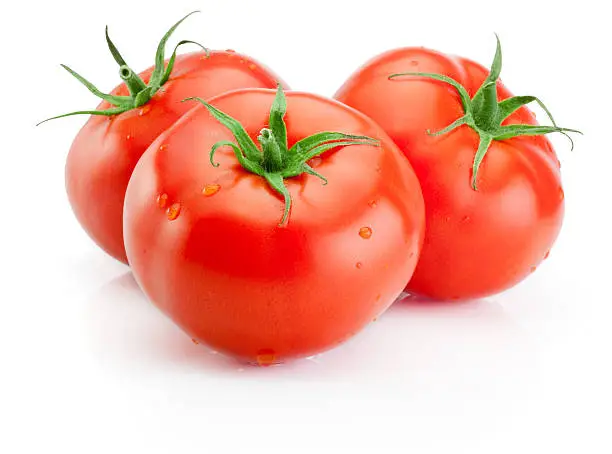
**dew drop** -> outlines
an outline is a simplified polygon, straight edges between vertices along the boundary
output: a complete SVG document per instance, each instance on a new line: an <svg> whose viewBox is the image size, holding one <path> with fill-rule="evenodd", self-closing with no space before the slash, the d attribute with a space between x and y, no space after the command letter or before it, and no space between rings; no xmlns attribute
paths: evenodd
<svg viewBox="0 0 612 454"><path fill-rule="evenodd" d="M258 365L263 367L267 367L272 365L276 363L277 359L274 350L270 349L263 349L258 352L256 359Z"/></svg>
<svg viewBox="0 0 612 454"><path fill-rule="evenodd" d="M192 338L191 340L195 345L199 345L199 343L196 339Z"/></svg>
<svg viewBox="0 0 612 454"><path fill-rule="evenodd" d="M470 216L467 215L462 218L462 222L469 222L471 220Z"/></svg>
<svg viewBox="0 0 612 454"><path fill-rule="evenodd" d="M373 200L368 203L369 207L373 208L377 207L377 202L374 200Z"/></svg>
<svg viewBox="0 0 612 454"><path fill-rule="evenodd" d="M550 252L552 251L548 250L545 255L544 258L544 260L548 259L549 255L550 257Z"/></svg>
<svg viewBox="0 0 612 454"><path fill-rule="evenodd" d="M165 208L167 204L168 196L167 194L163 193L158 195L156 201L157 201L157 205L161 208Z"/></svg>
<svg viewBox="0 0 612 454"><path fill-rule="evenodd" d="M202 191L202 194L208 197L213 195L217 193L220 189L222 187L218 184L207 184Z"/></svg>
<svg viewBox="0 0 612 454"><path fill-rule="evenodd" d="M250 70L255 71L257 69L257 65L256 65L252 63L248 65L248 67Z"/></svg>
<svg viewBox="0 0 612 454"><path fill-rule="evenodd" d="M359 231L359 236L363 238L364 239L370 239L373 233L371 228L369 227L362 227Z"/></svg>
<svg viewBox="0 0 612 454"><path fill-rule="evenodd" d="M319 156L315 156L309 160L309 165L314 168L315 168L321 165L322 161L322 158Z"/></svg>
<svg viewBox="0 0 612 454"><path fill-rule="evenodd" d="M151 106L149 105L145 105L144 107L140 109L139 114L139 116L143 116L147 114L151 109Z"/></svg>
<svg viewBox="0 0 612 454"><path fill-rule="evenodd" d="M126 136L126 140L131 140L133 136L131 134L127 134Z"/></svg>
<svg viewBox="0 0 612 454"><path fill-rule="evenodd" d="M361 269L363 266L362 262L357 262L355 266L356 266L357 269Z"/></svg>
<svg viewBox="0 0 612 454"><path fill-rule="evenodd" d="M451 219L450 216L445 216L444 220L446 221L444 222L450 222Z"/></svg>
<svg viewBox="0 0 612 454"><path fill-rule="evenodd" d="M168 220L172 221L178 218L179 215L181 211L181 207L180 203L173 203L169 208L168 206L167 212L166 212Z"/></svg>
<svg viewBox="0 0 612 454"><path fill-rule="evenodd" d="M159 151L162 152L167 150L168 146L167 144L163 144L159 147Z"/></svg>

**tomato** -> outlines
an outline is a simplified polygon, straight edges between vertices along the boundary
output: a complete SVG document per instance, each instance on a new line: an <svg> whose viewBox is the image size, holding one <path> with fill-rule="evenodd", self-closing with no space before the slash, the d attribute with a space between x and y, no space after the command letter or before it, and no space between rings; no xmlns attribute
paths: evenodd
<svg viewBox="0 0 612 454"><path fill-rule="evenodd" d="M368 117L333 100L295 91L284 94L280 86L278 90L248 89L226 93L191 111L153 142L136 167L127 190L124 214L125 246L135 278L150 299L193 338L227 354L263 365L321 352L343 342L386 309L403 290L416 264L424 233L424 205L419 185L411 167L388 136Z"/></svg>
<svg viewBox="0 0 612 454"><path fill-rule="evenodd" d="M180 101L189 96L211 97L233 89L249 87L275 87L279 78L265 67L251 58L231 51L202 51L176 56L176 49L169 60L164 61L164 47L166 41L180 21L163 38L158 49L156 65L137 75L129 68L107 35L109 47L115 58L121 66L120 73L125 82L114 89L110 95L105 95L69 68L65 68L103 100L95 111L85 111L68 114L93 114L75 137L68 155L65 174L67 194L76 217L93 240L110 255L127 264L123 240L122 216L125 191L133 169L143 153L158 135L169 127L193 106ZM151 80L156 70L157 83Z"/></svg>
<svg viewBox="0 0 612 454"><path fill-rule="evenodd" d="M426 236L421 257L407 291L438 299L468 299L491 295L513 286L530 274L547 256L560 230L564 214L564 199L558 159L548 140L541 133L574 131L554 126L538 126L535 117L524 104L539 100L534 97L513 97L498 79L501 68L500 40L491 71L472 61L422 48L403 48L387 52L372 59L353 74L335 95L338 100L363 112L383 127L411 162L422 187L426 208Z"/></svg>

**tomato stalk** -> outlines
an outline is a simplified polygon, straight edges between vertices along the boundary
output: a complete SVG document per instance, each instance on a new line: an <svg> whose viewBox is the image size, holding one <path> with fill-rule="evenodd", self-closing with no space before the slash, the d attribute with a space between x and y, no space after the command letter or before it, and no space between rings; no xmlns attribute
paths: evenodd
<svg viewBox="0 0 612 454"><path fill-rule="evenodd" d="M582 134L579 130L558 127L551 113L539 98L532 96L516 96L498 102L497 91L497 82L501 73L502 59L501 44L498 36L496 35L497 43L496 52L488 76L472 98L460 83L449 77L441 74L416 72L397 73L389 76L391 80L403 76L412 76L425 77L446 83L457 89L465 114L448 126L437 132L426 131L429 135L437 136L446 134L463 125L467 125L478 133L480 139L473 163L472 188L477 191L477 175L481 164L493 140L505 140L521 136L534 136L557 132L566 135L570 141L572 149L574 144L571 137L566 133L570 132ZM521 107L534 101L545 111L553 126L514 124L502 126L503 121Z"/></svg>
<svg viewBox="0 0 612 454"><path fill-rule="evenodd" d="M214 161L215 152L222 147L231 147L240 164L244 169L265 179L270 186L284 198L284 212L279 225L283 225L287 222L292 202L291 196L283 180L306 173L318 177L327 185L327 179L307 164L309 160L332 149L343 146L360 145L379 146L379 141L373 138L336 132L320 132L302 139L289 148L287 138L287 131L284 119L287 109L286 98L280 83L270 110L269 128L263 128L258 135L259 148L244 129L240 122L201 99L197 97L188 98L183 101L194 100L203 104L213 117L230 130L237 142L221 141L214 144L210 151L210 162L215 168L220 165Z"/></svg>
<svg viewBox="0 0 612 454"><path fill-rule="evenodd" d="M131 69L109 36L107 26L105 32L107 45L114 59L120 67L119 74L129 90L130 96L117 96L103 93L90 82L67 66L62 64L61 66L86 87L92 94L114 106L107 109L77 111L52 117L42 121L38 125L47 121L59 118L81 114L111 116L116 115L140 107L149 102L152 98L168 80L174 67L177 51L180 46L188 43L198 45L209 55L209 50L195 41L183 40L176 45L166 66L165 62L165 48L168 40L179 25L190 16L198 11L193 11L185 16L171 27L162 38L158 46L155 58L155 66L147 85L138 74Z"/></svg>

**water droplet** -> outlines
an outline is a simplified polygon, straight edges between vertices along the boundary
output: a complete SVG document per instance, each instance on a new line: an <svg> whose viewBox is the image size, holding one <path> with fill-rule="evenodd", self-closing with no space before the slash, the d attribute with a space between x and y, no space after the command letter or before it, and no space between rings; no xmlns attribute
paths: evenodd
<svg viewBox="0 0 612 454"><path fill-rule="evenodd" d="M126 140L131 140L133 136L131 134L127 134L126 136Z"/></svg>
<svg viewBox="0 0 612 454"><path fill-rule="evenodd" d="M357 262L355 266L356 266L357 269L361 269L363 266L364 265L360 262Z"/></svg>
<svg viewBox="0 0 612 454"><path fill-rule="evenodd" d="M451 219L450 216L445 216L444 220L446 221L444 222L450 222Z"/></svg>
<svg viewBox="0 0 612 454"><path fill-rule="evenodd" d="M163 193L158 195L156 201L157 201L157 205L161 208L165 208L167 204L168 196L167 194Z"/></svg>
<svg viewBox="0 0 612 454"><path fill-rule="evenodd" d="M202 194L206 196L211 196L215 194L220 190L221 186L218 184L207 184L202 191Z"/></svg>
<svg viewBox="0 0 612 454"><path fill-rule="evenodd" d="M315 156L309 160L309 165L314 168L318 167L322 162L322 158L319 156Z"/></svg>
<svg viewBox="0 0 612 454"><path fill-rule="evenodd" d="M376 301L380 301L380 300L382 296L383 295L379 294L376 296Z"/></svg>
<svg viewBox="0 0 612 454"><path fill-rule="evenodd" d="M237 52L233 49L226 49L226 52L232 54Z"/></svg>
<svg viewBox="0 0 612 454"><path fill-rule="evenodd" d="M143 116L147 114L151 110L151 106L149 105L145 105L145 106L141 108L139 112L139 116Z"/></svg>
<svg viewBox="0 0 612 454"><path fill-rule="evenodd" d="M470 216L467 215L462 218L462 222L469 222L471 220Z"/></svg>
<svg viewBox="0 0 612 454"><path fill-rule="evenodd" d="M178 218L179 215L181 211L181 207L180 203L173 203L167 210L167 216L168 220L172 221Z"/></svg>
<svg viewBox="0 0 612 454"><path fill-rule="evenodd" d="M416 60L412 60L411 62L410 60L410 66L418 66L419 64L420 63Z"/></svg>
<svg viewBox="0 0 612 454"><path fill-rule="evenodd" d="M545 255L544 258L544 260L548 259L549 255L550 257L550 252L552 251L548 250Z"/></svg>
<svg viewBox="0 0 612 454"><path fill-rule="evenodd" d="M369 207L374 208L377 206L377 202L374 200L373 200L368 203Z"/></svg>
<svg viewBox="0 0 612 454"><path fill-rule="evenodd" d="M359 230L359 234L363 239L367 239L371 238L372 234L373 233L371 228L369 227L363 227Z"/></svg>
<svg viewBox="0 0 612 454"><path fill-rule="evenodd" d="M530 269L531 274L532 273L535 272L537 268L536 266L532 266Z"/></svg>
<svg viewBox="0 0 612 454"><path fill-rule="evenodd" d="M564 199L564 192L562 188L559 188L559 198L562 202Z"/></svg>
<svg viewBox="0 0 612 454"><path fill-rule="evenodd" d="M256 65L252 63L248 65L248 67L250 70L255 71L257 69L257 65Z"/></svg>
<svg viewBox="0 0 612 454"><path fill-rule="evenodd" d="M258 364L263 367L267 367L275 364L277 359L275 353L272 349L263 349L258 352L256 359Z"/></svg>
<svg viewBox="0 0 612 454"><path fill-rule="evenodd" d="M162 152L167 150L168 146L167 144L163 144L159 147L159 151Z"/></svg>
<svg viewBox="0 0 612 454"><path fill-rule="evenodd" d="M192 338L191 340L195 345L199 345L199 343L196 339Z"/></svg>

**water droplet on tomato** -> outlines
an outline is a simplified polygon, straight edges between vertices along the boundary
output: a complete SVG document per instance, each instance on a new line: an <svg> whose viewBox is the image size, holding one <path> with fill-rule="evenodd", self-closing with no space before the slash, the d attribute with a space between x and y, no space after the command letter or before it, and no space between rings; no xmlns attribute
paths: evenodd
<svg viewBox="0 0 612 454"><path fill-rule="evenodd" d="M548 250L545 255L544 258L544 260L548 259L549 255L550 257L550 252L552 251Z"/></svg>
<svg viewBox="0 0 612 454"><path fill-rule="evenodd" d="M139 116L143 116L147 114L151 109L151 106L149 105L145 105L145 106L141 108L139 112Z"/></svg>
<svg viewBox="0 0 612 454"><path fill-rule="evenodd" d="M532 273L535 272L537 268L536 266L532 266L530 269L531 274Z"/></svg>
<svg viewBox="0 0 612 454"><path fill-rule="evenodd" d="M248 67L250 70L255 71L257 69L257 65L256 65L252 63L248 65Z"/></svg>
<svg viewBox="0 0 612 454"><path fill-rule="evenodd" d="M276 363L277 359L274 350L270 349L263 349L259 350L256 358L257 364L263 367L267 367L272 365Z"/></svg>
<svg viewBox="0 0 612 454"><path fill-rule="evenodd" d="M383 295L379 294L376 296L376 301L380 301L380 300L382 296Z"/></svg>
<svg viewBox="0 0 612 454"><path fill-rule="evenodd" d="M373 200L368 203L369 207L374 208L377 206L377 202L374 200Z"/></svg>
<svg viewBox="0 0 612 454"><path fill-rule="evenodd" d="M199 345L199 343L196 339L192 338L191 340L195 345Z"/></svg>
<svg viewBox="0 0 612 454"><path fill-rule="evenodd" d="M180 203L176 202L171 205L167 210L167 216L168 220L172 221L178 218L179 215L181 211L181 207Z"/></svg>
<svg viewBox="0 0 612 454"><path fill-rule="evenodd" d="M315 156L309 160L309 165L314 168L318 167L322 162L322 158L319 156Z"/></svg>
<svg viewBox="0 0 612 454"><path fill-rule="evenodd" d="M559 188L559 198L562 202L564 199L564 192L562 188Z"/></svg>
<svg viewBox="0 0 612 454"><path fill-rule="evenodd" d="M359 231L359 236L363 238L364 239L370 239L372 235L373 232L371 228L369 227L362 227Z"/></svg>
<svg viewBox="0 0 612 454"><path fill-rule="evenodd" d="M167 150L168 146L167 144L163 144L159 147L159 151L162 152Z"/></svg>
<svg viewBox="0 0 612 454"><path fill-rule="evenodd" d="M356 266L357 269L361 269L363 266L364 265L360 262L357 262L355 266Z"/></svg>
<svg viewBox="0 0 612 454"><path fill-rule="evenodd" d="M161 208L165 208L167 204L168 196L167 194L163 193L158 195L156 201L157 201L157 205Z"/></svg>
<svg viewBox="0 0 612 454"><path fill-rule="evenodd" d="M131 134L127 134L126 136L126 140L131 140L133 136Z"/></svg>
<svg viewBox="0 0 612 454"><path fill-rule="evenodd" d="M450 216L445 216L444 220L446 221L444 222L450 222L451 219Z"/></svg>
<svg viewBox="0 0 612 454"><path fill-rule="evenodd" d="M471 220L470 216L467 215L462 218L462 222L469 222Z"/></svg>
<svg viewBox="0 0 612 454"><path fill-rule="evenodd" d="M202 194L208 197L213 195L217 193L221 188L222 187L218 184L207 184L202 191Z"/></svg>

